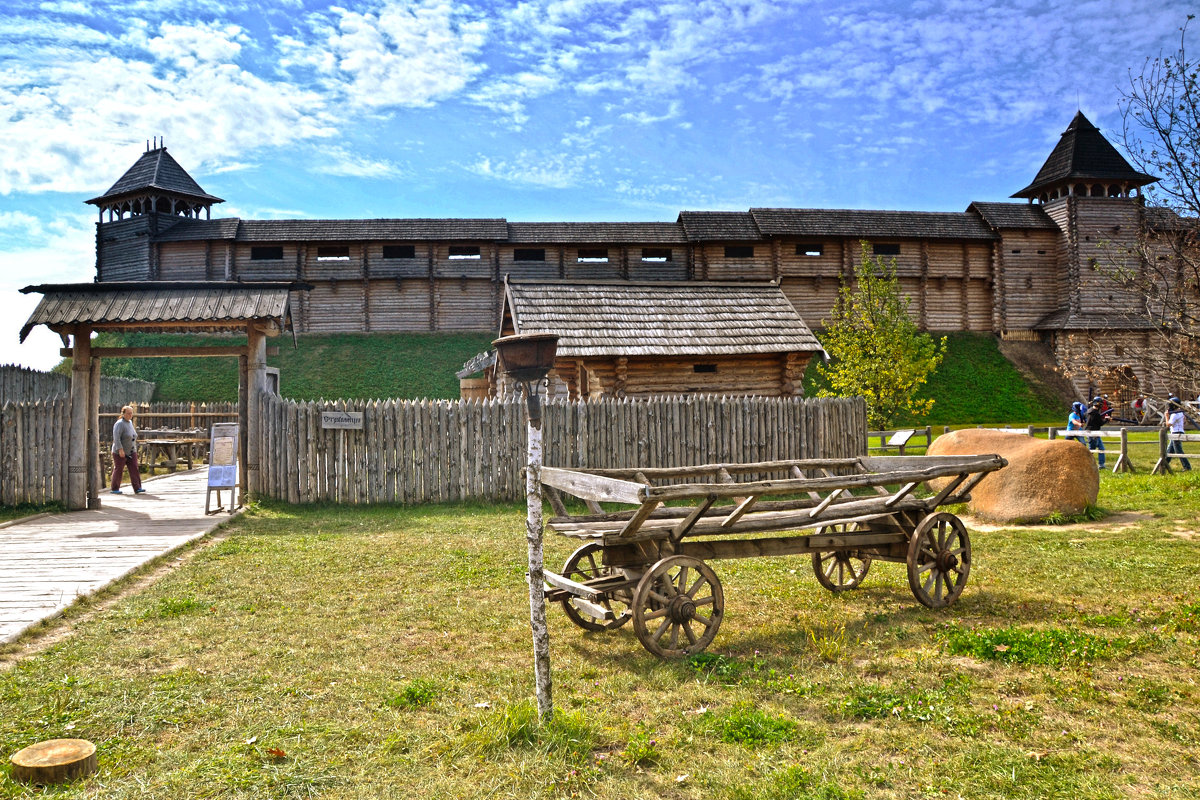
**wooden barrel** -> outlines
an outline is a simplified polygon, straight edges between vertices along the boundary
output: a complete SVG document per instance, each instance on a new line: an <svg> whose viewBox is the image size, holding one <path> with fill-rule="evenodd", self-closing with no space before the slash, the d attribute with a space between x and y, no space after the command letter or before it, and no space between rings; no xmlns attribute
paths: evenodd
<svg viewBox="0 0 1200 800"><path fill-rule="evenodd" d="M460 399L486 399L489 397L490 381L486 378L460 378Z"/></svg>

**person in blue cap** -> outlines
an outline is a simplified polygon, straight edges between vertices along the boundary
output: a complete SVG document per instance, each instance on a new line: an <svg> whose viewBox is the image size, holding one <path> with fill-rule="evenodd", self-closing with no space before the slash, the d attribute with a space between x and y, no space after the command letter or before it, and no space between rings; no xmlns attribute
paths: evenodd
<svg viewBox="0 0 1200 800"><path fill-rule="evenodd" d="M1085 429L1090 432L1099 432L1104 424L1109 421L1110 415L1104 411L1102 398L1096 396L1088 408L1084 423ZM1105 467L1105 450L1103 439L1099 436L1089 436L1088 441L1089 451L1098 451L1098 466L1102 471Z"/></svg>
<svg viewBox="0 0 1200 800"><path fill-rule="evenodd" d="M1084 420L1085 408L1083 403L1077 401L1072 403L1072 409L1067 421L1067 429L1071 431L1082 430L1084 425Z"/></svg>

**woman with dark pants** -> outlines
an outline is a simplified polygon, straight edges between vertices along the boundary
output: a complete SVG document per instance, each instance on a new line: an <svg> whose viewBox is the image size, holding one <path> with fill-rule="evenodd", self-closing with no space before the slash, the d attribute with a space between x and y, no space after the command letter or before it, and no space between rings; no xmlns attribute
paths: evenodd
<svg viewBox="0 0 1200 800"><path fill-rule="evenodd" d="M126 404L121 411L121 416L114 425L112 450L113 462L113 470L111 478L111 494L122 494L120 487L124 469L128 467L130 475L130 481L135 494L146 492L141 485L136 447L137 433L132 421L134 409Z"/></svg>

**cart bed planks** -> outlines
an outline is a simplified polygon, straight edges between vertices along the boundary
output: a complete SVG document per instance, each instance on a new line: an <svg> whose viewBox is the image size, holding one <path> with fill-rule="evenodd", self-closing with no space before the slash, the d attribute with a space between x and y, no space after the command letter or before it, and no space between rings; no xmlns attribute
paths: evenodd
<svg viewBox="0 0 1200 800"><path fill-rule="evenodd" d="M571 555L561 575L547 572L547 600L560 602L573 622L588 630L611 630L631 620L642 646L660 657L681 657L702 651L713 641L724 614L723 589L707 560L812 554L814 572L822 586L837 593L858 587L873 561L905 563L911 592L923 604L935 609L953 604L964 588L972 561L966 529L955 515L937 510L939 505L965 502L977 481L1008 463L996 454L971 456L895 456L708 464L693 467L587 470L542 468L542 484L585 502L589 513L571 515L559 501L548 527L562 535L589 540ZM937 494L918 495L918 486L934 478L950 478L949 485ZM632 506L625 511L605 512L598 502Z"/></svg>

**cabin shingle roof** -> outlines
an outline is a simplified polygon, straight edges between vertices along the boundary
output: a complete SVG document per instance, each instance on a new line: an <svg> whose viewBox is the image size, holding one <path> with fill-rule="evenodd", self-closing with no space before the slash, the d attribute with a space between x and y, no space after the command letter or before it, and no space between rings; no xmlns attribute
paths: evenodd
<svg viewBox="0 0 1200 800"><path fill-rule="evenodd" d="M617 244L685 244L687 240L682 229L677 223L661 222L535 222L531 223L508 223L508 242L514 244L571 244L578 243Z"/></svg>
<svg viewBox="0 0 1200 800"><path fill-rule="evenodd" d="M993 230L1012 229L1041 229L1059 231L1058 227L1040 205L1025 203L988 202L972 202L967 211L976 211Z"/></svg>
<svg viewBox="0 0 1200 800"><path fill-rule="evenodd" d="M778 286L772 283L657 282L653 283L548 281L544 282L508 282L505 303L518 333L549 332L559 334L559 356L691 356L820 351L820 344Z"/></svg>
<svg viewBox="0 0 1200 800"><path fill-rule="evenodd" d="M156 190L214 203L225 202L220 198L207 194L167 151L166 146L145 152L103 195L86 201L90 204L100 205L127 195L141 194L148 190Z"/></svg>
<svg viewBox="0 0 1200 800"><path fill-rule="evenodd" d="M505 219L448 219L376 219L354 220L242 220L237 237L239 241L357 241L366 240L417 241L440 240L503 241L509 236Z"/></svg>
<svg viewBox="0 0 1200 800"><path fill-rule="evenodd" d="M760 230L765 236L817 238L834 236L838 237L872 239L893 238L983 239L994 239L995 235L974 214L954 212L930 212L818 209L780 209L754 208L749 211Z"/></svg>
<svg viewBox="0 0 1200 800"><path fill-rule="evenodd" d="M1156 177L1136 171L1091 122L1079 110L1030 185L1012 195L1014 197L1035 198L1045 190L1070 180L1086 180L1105 181L1140 186L1159 181Z"/></svg>
<svg viewBox="0 0 1200 800"><path fill-rule="evenodd" d="M312 287L301 283L270 283L182 282L53 284L24 287L22 293L40 292L43 297L20 332L22 342L34 326L41 324L58 329L81 323L99 326L134 326L148 322L161 331L196 330L195 323L212 323L211 328L227 328L253 320L276 320L282 324L287 319L290 290ZM181 323L177 329L169 323Z"/></svg>

